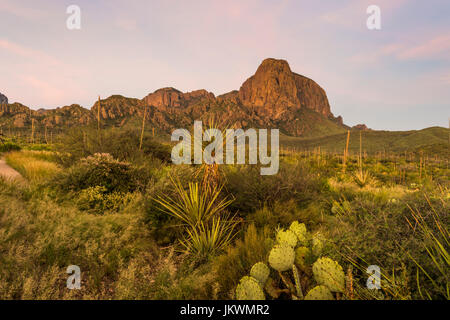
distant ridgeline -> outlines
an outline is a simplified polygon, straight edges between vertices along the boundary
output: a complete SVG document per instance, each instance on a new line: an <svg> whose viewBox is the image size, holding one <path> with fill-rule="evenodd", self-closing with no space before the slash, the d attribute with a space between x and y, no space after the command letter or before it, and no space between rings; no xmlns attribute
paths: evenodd
<svg viewBox="0 0 450 320"><path fill-rule="evenodd" d="M142 118L146 111L146 128L155 128L159 132L169 133L176 128L186 128L192 126L194 120L202 120L205 124L212 117L220 124L242 128L279 128L282 133L289 135L307 137L344 132L347 128L342 121L342 117L333 117L325 91L311 79L292 72L287 62L283 60L265 59L254 75L245 81L240 89L216 97L213 93L204 90L200 90L184 93L172 88L161 88L141 99L129 98L117 95L101 100L99 116L103 126L123 126ZM51 110L32 110L19 103L8 104L6 97L0 108L0 124L3 128L30 129L34 118L36 128L61 129L72 126L86 125L97 122L99 104L97 100L90 110L75 104Z"/></svg>
<svg viewBox="0 0 450 320"><path fill-rule="evenodd" d="M102 128L115 127L140 127L145 113L145 128L161 134L170 134L175 128L191 128L195 120L202 120L206 125L212 118L216 127L255 128L278 128L287 139L282 139L283 143L304 148L313 148L321 145L335 147L344 143L347 130L361 130L376 136L378 131L369 130L365 125L358 125L352 128L345 125L341 116L335 117L331 111L325 91L313 80L293 72L286 61L269 58L263 61L254 75L247 79L239 89L217 96L203 89L184 93L171 87L159 89L142 99L130 98L117 95L95 102L90 110L76 104L48 110L33 110L17 102L9 104L6 96L0 94L0 129L2 133L21 132L48 132L57 133L71 127L89 126L96 127L99 118ZM418 141L423 144L408 144L408 138L401 136L403 147L409 146L414 147L444 142L441 136L447 134L444 129L444 133L438 133L438 141L433 134L431 139L412 139L413 143ZM325 136L336 137L326 141Z"/></svg>

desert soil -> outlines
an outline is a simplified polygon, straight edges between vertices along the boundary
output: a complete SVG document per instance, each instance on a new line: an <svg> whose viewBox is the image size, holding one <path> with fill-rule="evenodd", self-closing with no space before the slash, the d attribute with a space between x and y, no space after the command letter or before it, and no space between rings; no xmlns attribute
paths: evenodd
<svg viewBox="0 0 450 320"><path fill-rule="evenodd" d="M4 159L0 159L0 176L4 177L8 179L14 179L21 178L21 177L20 173L15 170L8 165L5 161Z"/></svg>

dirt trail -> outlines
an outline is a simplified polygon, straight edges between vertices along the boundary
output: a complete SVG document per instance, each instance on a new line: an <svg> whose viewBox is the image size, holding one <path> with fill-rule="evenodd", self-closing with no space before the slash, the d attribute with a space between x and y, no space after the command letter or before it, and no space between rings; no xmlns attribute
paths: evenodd
<svg viewBox="0 0 450 320"><path fill-rule="evenodd" d="M4 177L8 179L18 179L22 178L22 177L19 172L18 172L12 168L6 163L4 159L0 159L0 176Z"/></svg>

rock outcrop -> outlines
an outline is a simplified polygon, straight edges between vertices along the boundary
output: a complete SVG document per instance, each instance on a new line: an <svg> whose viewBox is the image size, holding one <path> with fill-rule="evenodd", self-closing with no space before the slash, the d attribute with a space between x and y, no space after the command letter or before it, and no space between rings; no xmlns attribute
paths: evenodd
<svg viewBox="0 0 450 320"><path fill-rule="evenodd" d="M8 104L8 98L4 95L1 93L0 94L0 104Z"/></svg>
<svg viewBox="0 0 450 320"><path fill-rule="evenodd" d="M239 89L217 96L203 89L190 92L183 92L171 87L159 89L141 99L130 98L119 95L96 101L90 110L74 104L51 110L32 110L18 103L0 105L0 125L8 124L20 128L29 128L32 117L37 127L63 127L86 125L95 122L99 114L104 126L123 126L129 122L133 125L139 124L145 111L147 123L161 131L171 132L175 128L184 128L192 126L194 120L200 119L205 120L213 117L219 122L229 126L242 127L279 128L284 134L299 136L311 136L338 133L346 129L341 117L335 118L331 112L329 103L325 91L313 80L293 72L286 61L269 58L264 60L258 68L255 74L246 80Z"/></svg>
<svg viewBox="0 0 450 320"><path fill-rule="evenodd" d="M203 100L208 100L213 101L215 98L214 94L203 89L190 92L184 93L174 88L165 88L159 89L152 93L148 95L143 99L146 104L151 106L160 107L174 107L178 108L182 107L186 107L193 103Z"/></svg>
<svg viewBox="0 0 450 320"><path fill-rule="evenodd" d="M354 126L353 125L352 129L357 130L365 131L370 130L365 124L358 124Z"/></svg>
<svg viewBox="0 0 450 320"><path fill-rule="evenodd" d="M239 97L243 105L255 108L261 113L263 113L275 120L283 118L285 114L303 108L307 108L321 114L326 117L332 117L327 97L324 90L312 80L292 72L287 61L269 58L264 60L257 70L255 74L244 82L239 91Z"/></svg>

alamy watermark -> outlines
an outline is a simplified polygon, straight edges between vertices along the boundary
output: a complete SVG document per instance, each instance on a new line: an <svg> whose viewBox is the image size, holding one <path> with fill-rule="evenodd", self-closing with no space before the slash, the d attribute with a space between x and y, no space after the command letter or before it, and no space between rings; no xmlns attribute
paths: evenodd
<svg viewBox="0 0 450 320"><path fill-rule="evenodd" d="M257 164L259 159L260 164L267 167L261 167L260 171L261 175L273 175L277 173L279 169L279 129L270 129L270 151L268 148L268 140L269 138L267 129L255 129L251 128L246 130L240 129L225 129L225 137L221 130L214 128L203 130L202 121L194 121L193 138L193 142L191 133L186 129L178 129L174 130L171 136L171 141L179 141L179 143L173 147L171 154L173 164L200 164L204 163L209 164L245 164L248 158L248 164ZM203 142L210 142L207 146L203 148ZM224 148L225 150L225 160L224 157Z"/></svg>
<svg viewBox="0 0 450 320"><path fill-rule="evenodd" d="M81 271L79 266L75 265L69 265L67 269L66 268L66 273L70 275L67 279L66 285L68 289L72 290L75 289L81 289Z"/></svg>
<svg viewBox="0 0 450 320"><path fill-rule="evenodd" d="M371 290L376 289L378 290L381 289L381 271L379 266L375 265L370 265L369 267L368 265L366 272L370 275L366 282L366 284L367 288Z"/></svg>
<svg viewBox="0 0 450 320"><path fill-rule="evenodd" d="M69 16L66 21L66 25L67 29L72 30L80 30L81 28L81 10L79 6L75 5L71 5L67 7L66 12Z"/></svg>
<svg viewBox="0 0 450 320"><path fill-rule="evenodd" d="M381 30L381 10L379 6L375 5L371 5L367 7L366 12L369 16L366 21L366 25L369 30Z"/></svg>

